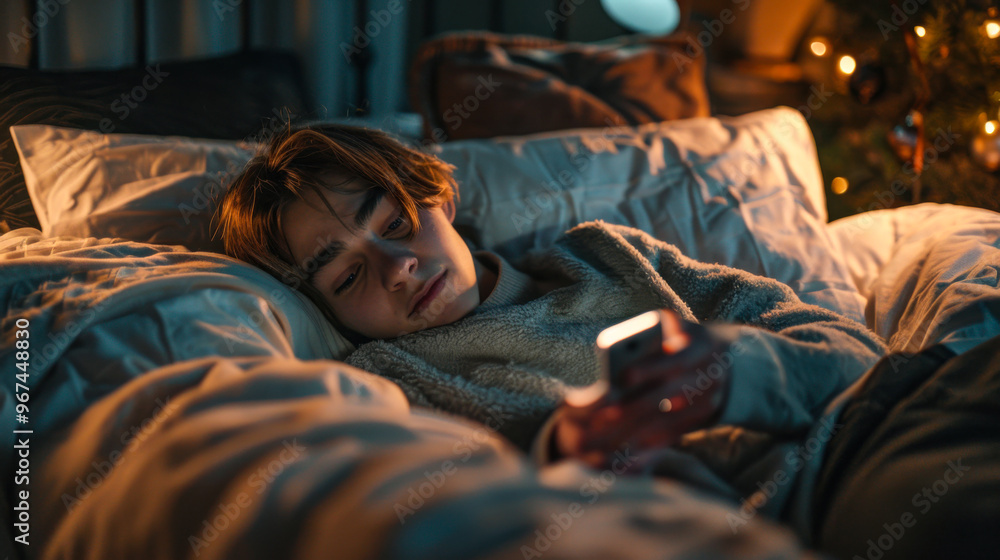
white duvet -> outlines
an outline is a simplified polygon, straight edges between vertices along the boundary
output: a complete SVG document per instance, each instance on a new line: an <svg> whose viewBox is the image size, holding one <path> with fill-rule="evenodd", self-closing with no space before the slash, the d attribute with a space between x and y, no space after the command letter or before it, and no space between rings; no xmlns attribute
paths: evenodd
<svg viewBox="0 0 1000 560"><path fill-rule="evenodd" d="M865 303L865 320L869 327L886 339L891 351L913 352L939 342L947 344L959 353L1000 333L1000 214L985 209L928 203L909 207L870 212L835 221L828 227L840 246L840 257Z"/></svg>
<svg viewBox="0 0 1000 560"><path fill-rule="evenodd" d="M729 507L670 483L626 479L615 472L597 473L566 465L538 471L484 427L409 409L400 391L389 382L337 362L336 338L313 305L264 273L222 256L106 239L41 238L36 230L20 229L0 237L0 301L3 305L2 386L4 511L16 515L21 491L29 491L28 526L3 523L8 556L34 558L619 558L674 557L697 551L693 557L799 557L805 555L790 532L757 518L734 534L725 518ZM827 226L841 253L816 255L849 270L869 323L894 349L913 350L942 341L962 350L999 333L1000 213L943 205L923 205L853 217ZM16 333L19 319L29 322L28 424L16 423ZM26 437L30 448L29 484L15 483L15 446ZM11 547L27 527L29 545Z"/></svg>

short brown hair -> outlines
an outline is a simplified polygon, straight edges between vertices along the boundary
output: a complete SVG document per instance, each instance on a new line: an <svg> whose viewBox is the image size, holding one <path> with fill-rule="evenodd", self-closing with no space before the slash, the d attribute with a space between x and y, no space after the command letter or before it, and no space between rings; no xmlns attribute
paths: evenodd
<svg viewBox="0 0 1000 560"><path fill-rule="evenodd" d="M263 145L231 183L216 211L215 220L220 231L226 254L256 266L303 293L319 306L325 316L347 336L356 339L333 314L320 292L308 280L317 259L309 259L304 268L294 261L281 227L280 218L283 207L296 199L302 200L307 188L313 191L326 203L320 189L347 194L355 191L339 189L329 181L331 176L338 175L360 179L367 187L381 189L398 202L412 227L411 236L419 232L418 208L434 208L457 198L457 186L452 174L453 166L432 155L406 145L382 131L355 126L335 124L293 126L289 123ZM331 206L327 208L339 219Z"/></svg>

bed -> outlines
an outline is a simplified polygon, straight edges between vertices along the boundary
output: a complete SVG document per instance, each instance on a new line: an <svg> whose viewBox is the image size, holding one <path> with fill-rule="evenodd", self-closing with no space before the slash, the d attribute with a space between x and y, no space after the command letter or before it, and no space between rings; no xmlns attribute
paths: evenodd
<svg viewBox="0 0 1000 560"><path fill-rule="evenodd" d="M654 480L591 470L567 461L541 469L485 426L411 406L391 382L339 362L352 348L309 300L281 281L222 254L210 224L214 200L251 154L260 135L231 140L26 123L10 129L37 226L15 228L0 237L0 273L3 448L3 554L11 558L534 558L815 557L798 534L759 515L735 532L726 517L740 505L666 479ZM943 340L968 347L999 333L1000 215L981 209L932 204L874 211L829 223L815 148L805 119L794 109L780 107L737 117L698 117L628 126L593 127L427 145L456 168L460 197L456 226L475 248L490 248L509 258L549 245L562 230L582 221L601 219L632 225L676 245L688 256L780 279L805 300L862 321L885 339L891 350L914 351Z"/></svg>

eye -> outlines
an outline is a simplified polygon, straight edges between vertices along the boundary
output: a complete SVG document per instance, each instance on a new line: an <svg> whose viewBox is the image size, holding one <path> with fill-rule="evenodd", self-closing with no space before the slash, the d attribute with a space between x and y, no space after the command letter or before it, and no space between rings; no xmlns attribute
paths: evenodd
<svg viewBox="0 0 1000 560"><path fill-rule="evenodd" d="M353 284L357 277L360 271L360 267L357 271L351 273L340 286L334 290L335 295L339 295L348 289Z"/></svg>
<svg viewBox="0 0 1000 560"><path fill-rule="evenodd" d="M390 231L395 231L403 227L406 223L403 211L400 211L399 215L395 219L394 221L390 223L387 229ZM405 229L401 229L400 231L405 231Z"/></svg>
<svg viewBox="0 0 1000 560"><path fill-rule="evenodd" d="M387 226L387 236L392 233L400 233L405 234L408 230L408 223L402 210L401 210L395 219ZM349 289L359 277L362 270L360 267L349 275L339 286L334 289L334 295L340 295Z"/></svg>

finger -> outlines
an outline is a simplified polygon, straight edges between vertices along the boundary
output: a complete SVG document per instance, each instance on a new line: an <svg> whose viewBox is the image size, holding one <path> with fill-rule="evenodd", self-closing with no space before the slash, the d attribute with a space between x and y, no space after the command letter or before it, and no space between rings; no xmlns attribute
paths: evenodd
<svg viewBox="0 0 1000 560"><path fill-rule="evenodd" d="M676 419L681 419L689 417L702 417L706 419L715 413L715 400L706 398L697 398L691 399L684 395L671 391L664 392L652 392L638 399L621 405L622 416L630 421L642 422L667 416Z"/></svg>
<svg viewBox="0 0 1000 560"><path fill-rule="evenodd" d="M663 337L662 348L664 352L669 355L676 354L688 346L691 342L691 336L683 330L680 319L676 313L668 309L659 309L660 313Z"/></svg>
<svg viewBox="0 0 1000 560"><path fill-rule="evenodd" d="M677 405L678 399L665 398L658 403L659 406L651 406L647 404L633 408L627 408L623 410L623 420L616 426L617 432L635 434L650 429L682 434L701 427L713 416L714 410L711 406L703 404L689 406Z"/></svg>
<svg viewBox="0 0 1000 560"><path fill-rule="evenodd" d="M626 419L622 414L618 422L604 424L598 427L589 427L586 431L586 436L581 442L581 452L584 453L590 451L611 452L620 447L631 435L636 429L634 423Z"/></svg>
<svg viewBox="0 0 1000 560"><path fill-rule="evenodd" d="M600 430L591 429L582 444L582 450L609 453L626 444L636 444L637 440L660 446L673 444L684 434L699 428L713 415L712 407L704 405L687 406L683 399L663 399L668 403L657 409L646 403L634 408L623 408L616 411L617 422L603 425Z"/></svg>
<svg viewBox="0 0 1000 560"><path fill-rule="evenodd" d="M624 369L621 376L624 387L644 382L651 379L674 377L683 373L697 374L698 371L705 371L715 359L711 352L713 347L708 344L693 343L677 354L663 354L651 357L632 364Z"/></svg>
<svg viewBox="0 0 1000 560"><path fill-rule="evenodd" d="M672 430L662 430L646 429L642 431L634 434L628 445L636 449L643 450L661 450L677 444L684 436L685 432L680 432Z"/></svg>
<svg viewBox="0 0 1000 560"><path fill-rule="evenodd" d="M684 371L671 375L657 376L632 384L626 389L621 391L617 399L618 403L625 407L629 407L638 402L649 402L655 399L654 406L658 404L660 399L677 396L683 397L685 404L689 406L700 400L712 400L714 393L723 390L727 387L724 378L712 379L693 371Z"/></svg>

